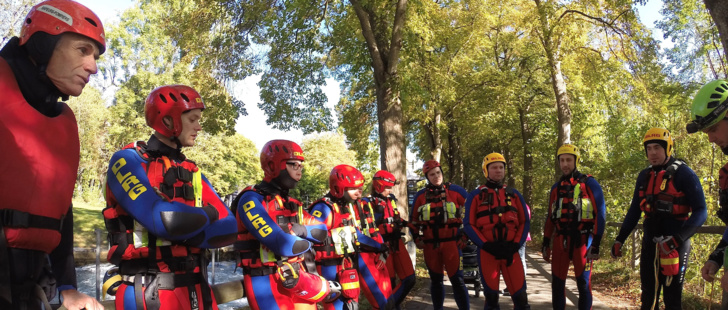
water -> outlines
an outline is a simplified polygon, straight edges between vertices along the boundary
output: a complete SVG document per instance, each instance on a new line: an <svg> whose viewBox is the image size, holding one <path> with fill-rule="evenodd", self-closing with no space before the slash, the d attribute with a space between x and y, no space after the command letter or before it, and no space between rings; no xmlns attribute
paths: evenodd
<svg viewBox="0 0 728 310"><path fill-rule="evenodd" d="M96 293L96 264L78 267L76 268L78 283L78 290L90 296L95 297ZM231 261L215 262L215 283L223 283L237 280L241 280L243 277L240 267L235 273L235 262ZM231 302L219 305L220 310L235 310L248 306L247 298L242 298ZM106 271L112 268L112 264L105 263L100 265L102 279ZM212 262L208 267L208 279L212 283L212 275L211 268ZM106 300L113 300L115 296L106 295ZM57 296L51 303L56 304L60 303Z"/></svg>

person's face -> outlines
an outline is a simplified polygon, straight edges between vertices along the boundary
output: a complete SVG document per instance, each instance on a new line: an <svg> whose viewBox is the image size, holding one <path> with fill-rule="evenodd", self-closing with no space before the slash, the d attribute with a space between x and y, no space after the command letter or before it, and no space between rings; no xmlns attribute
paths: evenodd
<svg viewBox="0 0 728 310"><path fill-rule="evenodd" d="M290 159L286 161L286 167L287 171L291 178L292 178L296 181L300 181L302 177L302 161L300 160L294 159Z"/></svg>
<svg viewBox="0 0 728 310"><path fill-rule="evenodd" d="M443 184L443 177L441 168L437 167L438 168L431 169L426 175L427 179L429 180L431 184L435 186L439 186Z"/></svg>
<svg viewBox="0 0 728 310"><path fill-rule="evenodd" d="M387 186L383 188L385 189L381 192L381 195L386 196L384 197L388 197L391 193L392 191L392 187L390 186Z"/></svg>
<svg viewBox="0 0 728 310"><path fill-rule="evenodd" d="M505 171L505 166L503 163L499 162L495 162L488 165L487 168L488 174L488 178L496 182L500 182L504 179Z"/></svg>
<svg viewBox="0 0 728 310"><path fill-rule="evenodd" d="M571 154L563 154L559 156L559 165L563 175L568 175L572 173L575 169L575 156Z"/></svg>
<svg viewBox="0 0 728 310"><path fill-rule="evenodd" d="M360 199L362 196L363 191L363 187L359 186L361 187L356 187L346 188L344 195L347 200L351 202Z"/></svg>
<svg viewBox="0 0 728 310"><path fill-rule="evenodd" d="M186 112L181 115L182 130L178 138L181 143L183 147L189 147L194 145L198 132L202 130L200 123L202 113L202 109L195 109Z"/></svg>
<svg viewBox="0 0 728 310"><path fill-rule="evenodd" d="M50 59L46 70L46 74L52 83L58 88L61 93L71 96L77 96L81 95L83 89L88 82L91 75L97 73L97 66L96 62L99 57L99 48L93 40L84 36L73 33L63 33L56 46Z"/></svg>
<svg viewBox="0 0 728 310"><path fill-rule="evenodd" d="M656 143L648 143L645 147L646 152L648 160L652 166L657 166L661 165L666 162L666 157L665 150L660 144Z"/></svg>
<svg viewBox="0 0 728 310"><path fill-rule="evenodd" d="M722 149L728 147L728 120L723 119L716 124L704 130L704 131L708 136L710 142L715 144Z"/></svg>

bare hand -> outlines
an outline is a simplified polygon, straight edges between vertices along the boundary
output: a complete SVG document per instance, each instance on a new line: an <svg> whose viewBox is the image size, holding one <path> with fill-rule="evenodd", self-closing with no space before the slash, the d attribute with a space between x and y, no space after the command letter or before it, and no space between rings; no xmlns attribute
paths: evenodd
<svg viewBox="0 0 728 310"><path fill-rule="evenodd" d="M715 275L717 272L719 268L718 264L713 261L709 260L708 260L701 269L701 275L704 280L709 282L713 282L715 279Z"/></svg>
<svg viewBox="0 0 728 310"><path fill-rule="evenodd" d="M79 310L83 309L90 310L104 310L104 308L98 301L91 297L85 294L81 293L76 290L71 289L62 291L61 294L63 301L63 305L66 309L71 310Z"/></svg>

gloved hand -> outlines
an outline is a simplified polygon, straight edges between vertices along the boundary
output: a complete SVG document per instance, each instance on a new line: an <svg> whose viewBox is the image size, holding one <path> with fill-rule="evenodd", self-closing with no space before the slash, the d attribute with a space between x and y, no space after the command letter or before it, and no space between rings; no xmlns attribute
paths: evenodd
<svg viewBox="0 0 728 310"><path fill-rule="evenodd" d="M307 236L307 231L306 227L300 224L296 223L289 223L288 229L284 229L284 230L288 230L288 232L301 238L306 238Z"/></svg>
<svg viewBox="0 0 728 310"><path fill-rule="evenodd" d="M486 242L484 243L483 244L482 249L486 252L494 256L499 256L497 255L499 251L499 250L503 250L494 242Z"/></svg>
<svg viewBox="0 0 728 310"><path fill-rule="evenodd" d="M708 260L701 269L701 275L704 280L709 282L713 282L715 279L715 275L719 269L720 268L719 264L711 260Z"/></svg>
<svg viewBox="0 0 728 310"><path fill-rule="evenodd" d="M672 252L675 248L679 247L678 239L673 237L674 236L668 236L666 237L657 237L653 238L653 241L658 244L657 245L660 251L663 255L667 255Z"/></svg>
<svg viewBox="0 0 728 310"><path fill-rule="evenodd" d="M382 243L380 248L375 252L378 253L387 253L389 250L389 248L387 244L386 243Z"/></svg>
<svg viewBox="0 0 728 310"><path fill-rule="evenodd" d="M424 241L420 238L419 237L415 239L415 243L417 248L419 249L423 249L424 247Z"/></svg>
<svg viewBox="0 0 728 310"><path fill-rule="evenodd" d="M504 246L506 250L504 251L508 254L506 255L511 257L514 255L513 254L517 253L520 248L521 247L519 243L515 242L506 242Z"/></svg>
<svg viewBox="0 0 728 310"><path fill-rule="evenodd" d="M550 238L544 236L543 240L542 249L541 247L543 259L548 263L552 262L551 261L551 255Z"/></svg>
<svg viewBox="0 0 728 310"><path fill-rule="evenodd" d="M622 257L622 251L621 246L622 248L622 243L618 241L615 241L611 249L611 254L612 258L615 258Z"/></svg>
<svg viewBox="0 0 728 310"><path fill-rule="evenodd" d="M594 246L592 245L587 249L586 254L585 256L587 260L598 260L599 258L599 247Z"/></svg>
<svg viewBox="0 0 728 310"><path fill-rule="evenodd" d="M544 245L542 248L542 255L544 260L548 263L552 262L551 261L551 250L550 246L548 246Z"/></svg>

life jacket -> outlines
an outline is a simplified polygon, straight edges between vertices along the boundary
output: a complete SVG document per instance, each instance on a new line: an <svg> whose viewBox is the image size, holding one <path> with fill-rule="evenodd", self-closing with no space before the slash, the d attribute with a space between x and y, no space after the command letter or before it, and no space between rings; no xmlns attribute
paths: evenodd
<svg viewBox="0 0 728 310"><path fill-rule="evenodd" d="M436 188L429 186L425 187L425 204L418 207L418 225L424 234L423 239L424 243L434 243L457 240L460 236L458 235L459 229L462 224L462 208L454 202L448 200L448 194L450 183L445 183L443 186Z"/></svg>
<svg viewBox="0 0 728 310"><path fill-rule="evenodd" d="M263 244L243 225L239 225L238 240L233 247L240 253L240 266L244 268L244 272L249 269L251 270L245 274L250 274L255 269L263 267L277 267L280 263L285 262L292 264L304 261L303 255L292 257L280 256ZM292 223L304 225L302 203L293 198L289 197L284 201L281 195L268 193L259 189L257 186L249 186L242 191L238 197L242 196L245 192L252 191L259 194L264 197L263 204L267 213L283 231L290 232ZM244 210L237 210L237 212L244 212Z"/></svg>
<svg viewBox="0 0 728 310"><path fill-rule="evenodd" d="M595 207L592 202L586 181L593 176L583 174L576 178L571 178L567 180L562 180L557 187L552 193L551 202L551 219L557 227L559 233L563 235L570 235L576 230L580 231L583 235L592 231L595 221Z"/></svg>
<svg viewBox="0 0 728 310"><path fill-rule="evenodd" d="M403 234L402 229L407 225L401 217L396 205L396 199L393 197L382 198L381 196L370 196L369 199L370 203L375 214L375 222L381 235L382 235L383 240L388 241L399 240Z"/></svg>
<svg viewBox="0 0 728 310"><path fill-rule="evenodd" d="M515 193L514 189L504 185L498 188L491 188L483 185L479 187L480 191L477 199L481 202L476 206L476 215L475 226L482 234L485 238L484 242L520 242L520 236L516 236L520 226L518 209L524 209L519 199Z"/></svg>
<svg viewBox="0 0 728 310"><path fill-rule="evenodd" d="M178 242L158 238L152 234L125 211L115 198L107 184L106 191L106 199L107 205L103 212L105 222L111 247L107 258L109 262L120 267L120 275L132 275L154 271L167 272L190 271L191 265L200 264L190 259L203 251L199 248L189 247ZM177 162L165 156L153 157L146 151L146 144L141 141L127 145L122 149L135 149L146 162L143 166L146 171L151 187L159 189L159 193L165 200L178 202L193 206L202 207L202 184L201 173L194 162L187 160Z"/></svg>
<svg viewBox="0 0 728 310"><path fill-rule="evenodd" d="M677 170L685 163L679 160L676 160L665 169L655 172L651 167L646 169L646 174L647 182L638 185L638 191L640 203L640 209L645 213L645 218L654 217L672 217L678 220L687 220L691 208L684 193L677 190L674 186L674 176Z"/></svg>
<svg viewBox="0 0 728 310"><path fill-rule="evenodd" d="M328 235L322 244L314 244L313 247L316 252L316 260L317 264L323 260L339 259L353 255L359 250L359 244L357 236L356 229L360 227L360 223L358 221L352 204L348 204L343 207L334 202L328 197L325 196L312 204L315 205L322 202L331 209L332 222L332 226L328 231Z"/></svg>
<svg viewBox="0 0 728 310"><path fill-rule="evenodd" d="M35 250L49 253L57 247L61 239L61 224L70 207L78 170L80 145L76 120L72 110L64 103L62 112L57 117L48 117L35 110L24 98L13 73L6 61L0 57L0 92L3 96L0 117L0 140L4 144L0 153L0 170L4 174L0 181L0 195L3 200L0 204L0 227L3 231L8 247L13 248Z"/></svg>
<svg viewBox="0 0 728 310"><path fill-rule="evenodd" d="M354 210L355 212L355 216L359 222L359 227L363 234L379 242L383 242L382 238L377 227L373 209L370 203L360 199L353 203Z"/></svg>

